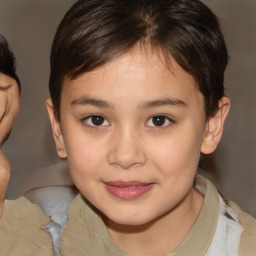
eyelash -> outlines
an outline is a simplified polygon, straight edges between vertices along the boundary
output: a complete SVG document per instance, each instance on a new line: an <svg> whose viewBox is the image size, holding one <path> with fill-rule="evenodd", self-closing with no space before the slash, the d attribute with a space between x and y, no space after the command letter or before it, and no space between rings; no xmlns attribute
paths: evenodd
<svg viewBox="0 0 256 256"><path fill-rule="evenodd" d="M110 126L110 122L103 116L99 114L92 114L94 115L89 115L82 119L82 122L86 125L91 128L101 128L108 127ZM164 128L168 127L169 126L175 122L170 118L165 115L161 114L156 114L158 115L151 116L145 124L145 126L149 127L153 127L157 129ZM155 123L154 125L154 118L156 119L155 121L160 121L159 126ZM99 123L98 125L92 122L94 121L98 121ZM106 122L107 122L107 124L103 124ZM95 118L95 120L92 119Z"/></svg>

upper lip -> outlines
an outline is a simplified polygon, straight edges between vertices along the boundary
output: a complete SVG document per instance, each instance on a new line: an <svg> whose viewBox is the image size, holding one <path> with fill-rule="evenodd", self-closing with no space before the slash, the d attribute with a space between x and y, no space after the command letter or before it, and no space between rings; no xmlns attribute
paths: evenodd
<svg viewBox="0 0 256 256"><path fill-rule="evenodd" d="M145 186L150 185L155 183L151 182L147 182L133 181L105 181L107 182L102 182L105 184L111 186L120 187L122 188L134 186L138 187L139 186Z"/></svg>

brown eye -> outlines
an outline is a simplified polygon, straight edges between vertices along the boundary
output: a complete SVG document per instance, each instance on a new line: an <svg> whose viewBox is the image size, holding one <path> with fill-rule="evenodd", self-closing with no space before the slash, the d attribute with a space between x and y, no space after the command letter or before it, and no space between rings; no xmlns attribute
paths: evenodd
<svg viewBox="0 0 256 256"><path fill-rule="evenodd" d="M104 118L100 116L92 116L91 119L91 123L92 121L93 125L98 126L102 125L104 122Z"/></svg>
<svg viewBox="0 0 256 256"><path fill-rule="evenodd" d="M156 116L152 118L152 121L155 126L163 126L166 120L166 118L162 116Z"/></svg>
<svg viewBox="0 0 256 256"><path fill-rule="evenodd" d="M167 117L163 115L156 115L152 117L146 122L147 126L154 127L161 127L168 126L171 122L170 118Z"/></svg>
<svg viewBox="0 0 256 256"><path fill-rule="evenodd" d="M91 126L96 127L108 126L109 124L109 123L103 116L99 115L92 115L87 117L86 117L85 121L87 125Z"/></svg>

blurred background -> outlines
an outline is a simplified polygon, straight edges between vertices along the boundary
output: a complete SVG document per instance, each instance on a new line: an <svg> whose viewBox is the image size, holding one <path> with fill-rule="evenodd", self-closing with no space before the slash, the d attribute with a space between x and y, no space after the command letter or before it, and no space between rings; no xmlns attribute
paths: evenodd
<svg viewBox="0 0 256 256"><path fill-rule="evenodd" d="M8 199L14 199L35 187L55 184L70 185L71 183L66 162L59 160L56 153L45 106L45 100L48 96L49 58L51 43L57 26L67 10L76 1L72 0L0 0L0 33L5 36L17 58L18 72L22 83L21 108L19 116L11 136L5 146L5 150L9 156L12 163L12 176L7 195ZM203 164L203 168L208 176L214 181L226 197L235 201L245 210L256 216L256 84L256 0L203 0L215 13L219 18L229 50L230 60L225 79L226 93L230 98L232 105L230 114L226 123L224 135L222 141L214 154L206 158Z"/></svg>

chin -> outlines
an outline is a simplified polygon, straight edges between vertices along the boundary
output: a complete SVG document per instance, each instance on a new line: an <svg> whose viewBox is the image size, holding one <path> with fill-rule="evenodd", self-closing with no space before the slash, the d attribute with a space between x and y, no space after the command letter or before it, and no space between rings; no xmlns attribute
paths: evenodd
<svg viewBox="0 0 256 256"><path fill-rule="evenodd" d="M145 215L139 216L137 213L136 217L134 214L127 214L127 212L125 213L116 211L116 213L115 214L111 214L105 215L107 219L115 225L128 226L142 226L152 221L152 218L149 218L149 216L143 216ZM119 214L116 214L117 213Z"/></svg>

